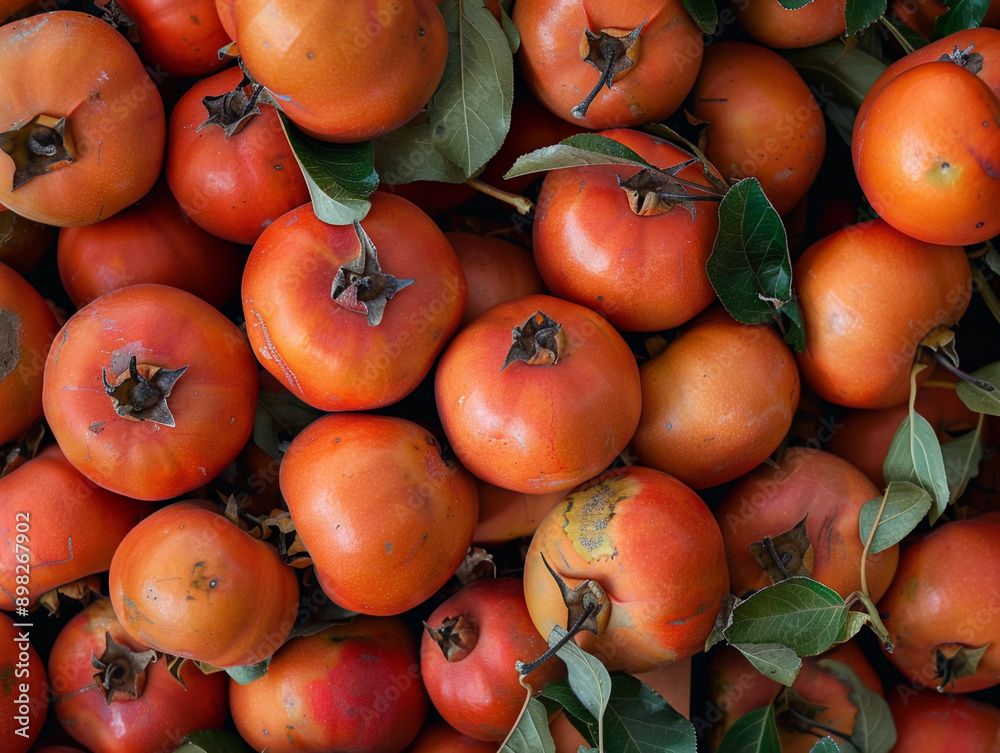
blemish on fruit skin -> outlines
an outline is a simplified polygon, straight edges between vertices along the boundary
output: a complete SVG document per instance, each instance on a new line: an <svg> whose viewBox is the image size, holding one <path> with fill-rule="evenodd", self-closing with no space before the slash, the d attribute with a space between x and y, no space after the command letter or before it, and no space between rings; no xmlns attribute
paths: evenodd
<svg viewBox="0 0 1000 753"><path fill-rule="evenodd" d="M694 613L685 617L678 618L667 622L666 625L683 625L688 621L700 615L706 611L709 605L703 605Z"/></svg>

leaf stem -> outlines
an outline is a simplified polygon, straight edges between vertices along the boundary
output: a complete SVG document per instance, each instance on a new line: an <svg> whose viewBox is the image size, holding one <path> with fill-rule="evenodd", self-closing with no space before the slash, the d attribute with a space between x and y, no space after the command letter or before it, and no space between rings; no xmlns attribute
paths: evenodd
<svg viewBox="0 0 1000 753"><path fill-rule="evenodd" d="M528 215L534 209L534 204L529 200L523 196L497 188L476 178L466 180L467 185L484 194L510 205L522 216Z"/></svg>
<svg viewBox="0 0 1000 753"><path fill-rule="evenodd" d="M524 676L529 674L554 655L580 631L583 625L599 608L599 604L595 602L590 602L582 610L576 621L562 637L537 659L527 664L517 661L516 668L520 675Z"/></svg>
<svg viewBox="0 0 1000 753"><path fill-rule="evenodd" d="M934 356L936 361L949 372L958 378L984 391L991 392L995 390L995 386L990 383L975 377L954 366L945 354L939 350L934 350Z"/></svg>
<svg viewBox="0 0 1000 753"><path fill-rule="evenodd" d="M876 530L881 521L882 516L887 502L889 490L891 484L891 480L887 485L877 514L864 546L861 557L861 592L870 598L866 580L867 559Z"/></svg>

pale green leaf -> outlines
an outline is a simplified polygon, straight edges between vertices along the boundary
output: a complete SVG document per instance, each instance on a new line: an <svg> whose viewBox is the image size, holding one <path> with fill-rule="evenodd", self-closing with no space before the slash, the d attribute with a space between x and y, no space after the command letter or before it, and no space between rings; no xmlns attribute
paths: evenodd
<svg viewBox="0 0 1000 753"><path fill-rule="evenodd" d="M549 728L548 715L544 706L539 700L532 698L529 703L517 726L505 743L499 747L498 753L555 753L555 745Z"/></svg>
<svg viewBox="0 0 1000 753"><path fill-rule="evenodd" d="M865 503L860 512L859 519L859 533L862 542L867 542L873 525L877 525L869 550L869 554L876 554L898 543L916 527L931 508L933 500L929 492L914 483L903 481L889 482L885 495L885 504L883 509L883 497L876 497Z"/></svg>
<svg viewBox="0 0 1000 753"><path fill-rule="evenodd" d="M767 677L786 686L791 686L797 675L802 663L800 658L790 649L780 644L736 644L735 646L751 663L759 671Z"/></svg>
<svg viewBox="0 0 1000 753"><path fill-rule="evenodd" d="M996 389L1000 384L1000 362L994 362L972 372L971 376L996 387L992 390L986 390L964 381L959 381L956 387L956 392L965 405L975 412L991 415L1000 415L1000 389Z"/></svg>
<svg viewBox="0 0 1000 753"><path fill-rule="evenodd" d="M888 704L882 695L869 689L849 666L835 660L823 659L817 663L849 688L848 699L858 709L850 739L857 748L865 753L887 753L895 745L897 733Z"/></svg>
<svg viewBox="0 0 1000 753"><path fill-rule="evenodd" d="M567 667L569 684L577 697L595 719L601 719L607 707L611 692L611 678L607 670L600 660L584 651L570 639L558 649L557 654ZM567 636L567 631L557 624L549 634L548 641L550 648Z"/></svg>
<svg viewBox="0 0 1000 753"><path fill-rule="evenodd" d="M934 498L931 513L932 522L943 513L949 503L950 495L941 447L936 435L928 421L912 409L896 430L883 465L883 477L887 484L897 481L908 481L924 489Z"/></svg>

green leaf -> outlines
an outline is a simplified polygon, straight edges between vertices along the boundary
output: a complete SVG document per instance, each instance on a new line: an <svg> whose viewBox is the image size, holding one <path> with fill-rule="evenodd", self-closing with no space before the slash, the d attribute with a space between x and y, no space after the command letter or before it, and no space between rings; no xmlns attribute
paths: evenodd
<svg viewBox="0 0 1000 753"><path fill-rule="evenodd" d="M774 321L782 322L782 314L793 316L793 321L800 322L797 304L792 297L792 266L788 250L786 233L780 217L769 202L756 178L746 178L735 184L721 201L719 211L719 228L712 253L707 263L708 276L724 307L738 321L745 324L758 324Z"/></svg>
<svg viewBox="0 0 1000 753"><path fill-rule="evenodd" d="M925 489L933 498L933 505L931 510L932 522L945 511L949 500L949 490L940 443L930 423L919 414L911 410L896 430L883 465L883 476L886 483L897 481L908 481Z"/></svg>
<svg viewBox="0 0 1000 753"><path fill-rule="evenodd" d="M555 753L555 745L548 724L548 717L545 707L539 700L532 698L529 703L517 726L508 739L499 749L498 753Z"/></svg>
<svg viewBox="0 0 1000 753"><path fill-rule="evenodd" d="M418 117L395 131L374 139L373 144L375 151L375 166L383 182L392 185L400 185L419 180L434 181L449 183L461 183L468 179L463 170L444 156L437 146L442 138L434 136L426 117Z"/></svg>
<svg viewBox="0 0 1000 753"><path fill-rule="evenodd" d="M514 67L510 43L501 26L485 7L482 0L444 0L438 6L448 27L449 47L445 70L441 81L427 108L428 123L437 148L445 157L460 168L466 178L472 177L498 151L509 130L514 86Z"/></svg>
<svg viewBox="0 0 1000 753"><path fill-rule="evenodd" d="M566 716L576 730L591 744L596 744L598 732L598 725L596 720L577 697L570 686L568 680L563 679L549 682L539 693L539 698L556 702L563 709Z"/></svg>
<svg viewBox="0 0 1000 753"><path fill-rule="evenodd" d="M895 481L888 484L885 494L885 505L882 509L883 497L876 497L865 503L860 512L859 519L859 530L861 542L867 542L873 525L877 525L869 550L869 554L876 554L898 543L916 527L931 508L934 499L925 489L913 483L905 481ZM879 518L879 509L883 512Z"/></svg>
<svg viewBox="0 0 1000 753"><path fill-rule="evenodd" d="M689 152L701 162L704 175L716 189L723 192L728 191L729 186L714 170L704 153L692 142L669 127L661 123L648 123L643 126L643 130L659 138L674 144Z"/></svg>
<svg viewBox="0 0 1000 753"><path fill-rule="evenodd" d="M670 706L662 696L633 676L626 674L616 674L612 679L612 692L604 723L604 750L625 753L696 753L695 726Z"/></svg>
<svg viewBox="0 0 1000 753"><path fill-rule="evenodd" d="M840 753L840 749L835 741L830 737L824 737L817 742L810 750L810 753Z"/></svg>
<svg viewBox="0 0 1000 753"><path fill-rule="evenodd" d="M279 462L294 436L324 413L308 405L290 392L274 393L260 390L253 428L253 441Z"/></svg>
<svg viewBox="0 0 1000 753"><path fill-rule="evenodd" d="M181 740L180 745L173 753L251 753L251 748L236 734L220 730L204 730L187 734Z"/></svg>
<svg viewBox="0 0 1000 753"><path fill-rule="evenodd" d="M510 10L502 3L500 4L501 18L501 27L507 39L512 54L516 53L520 46L520 35L518 30L512 21L510 15ZM511 8L513 3L507 3Z"/></svg>
<svg viewBox="0 0 1000 753"><path fill-rule="evenodd" d="M684 6L701 31L706 34L713 34L718 26L718 10L714 0L682 0Z"/></svg>
<svg viewBox="0 0 1000 753"><path fill-rule="evenodd" d="M787 10L797 10L802 8L811 3L814 0L778 0L781 7Z"/></svg>
<svg viewBox="0 0 1000 753"><path fill-rule="evenodd" d="M759 671L767 677L786 686L791 686L795 679L802 663L800 658L790 649L785 646L777 644L739 644L735 646L754 666Z"/></svg>
<svg viewBox="0 0 1000 753"><path fill-rule="evenodd" d="M834 660L822 659L817 663L849 688L848 700L858 708L850 740L858 749L867 753L887 753L895 745L897 733L889 707L884 697L868 688L848 665Z"/></svg>
<svg viewBox="0 0 1000 753"><path fill-rule="evenodd" d="M846 0L846 7L845 12L847 24L846 33L850 36L858 33L874 23L886 13L887 0Z"/></svg>
<svg viewBox="0 0 1000 753"><path fill-rule="evenodd" d="M317 218L329 224L347 225L364 218L370 208L369 196L378 187L378 176L374 168L374 155L372 146L369 142L354 144L337 144L320 141L307 135L297 128L284 114L279 112L280 122L297 161L304 175Z"/></svg>
<svg viewBox="0 0 1000 753"><path fill-rule="evenodd" d="M956 500L964 493L970 480L978 475L980 463L984 457L985 451L981 432L978 428L969 431L941 445L942 455L945 467L951 499Z"/></svg>
<svg viewBox="0 0 1000 753"><path fill-rule="evenodd" d="M990 4L990 0L942 0L942 4L949 10L935 19L932 37L935 40L966 29L978 28L982 23Z"/></svg>
<svg viewBox="0 0 1000 753"><path fill-rule="evenodd" d="M605 666L595 657L582 650L575 642L569 640L556 651L558 657L562 659L568 669L568 681L575 694L595 719L601 719L608 704L611 691L611 678ZM551 648L568 635L567 631L557 624L552 629L548 637L548 643Z"/></svg>
<svg viewBox="0 0 1000 753"><path fill-rule="evenodd" d="M975 412L991 415L1000 415L1000 388L989 391L976 386L965 381L959 381L956 387L956 392L965 405ZM971 376L995 386L1000 385L1000 362L994 362L972 372Z"/></svg>
<svg viewBox="0 0 1000 753"><path fill-rule="evenodd" d="M818 582L800 575L763 588L736 606L731 623L724 633L728 642L738 648L745 644L779 644L787 647L801 657L820 654L843 639L847 625L848 608L837 592Z"/></svg>
<svg viewBox="0 0 1000 753"><path fill-rule="evenodd" d="M736 721L725 734L717 749L717 753L781 753L781 748L775 718L775 710L771 703L765 707L749 712Z"/></svg>
<svg viewBox="0 0 1000 753"><path fill-rule="evenodd" d="M518 158L504 176L505 179L527 174L562 168L604 164L633 166L641 168L652 166L631 149L613 139L595 134L577 134L566 139L555 145L538 149Z"/></svg>
<svg viewBox="0 0 1000 753"><path fill-rule="evenodd" d="M246 685L265 675L270 661L270 657L254 665L231 667L225 669L225 672L238 683L242 685Z"/></svg>

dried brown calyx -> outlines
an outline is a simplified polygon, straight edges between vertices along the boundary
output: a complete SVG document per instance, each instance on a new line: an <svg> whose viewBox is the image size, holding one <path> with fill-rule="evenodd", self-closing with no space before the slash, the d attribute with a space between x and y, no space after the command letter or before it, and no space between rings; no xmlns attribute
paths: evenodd
<svg viewBox="0 0 1000 753"><path fill-rule="evenodd" d="M116 700L135 699L141 696L145 687L146 669L156 656L155 651L135 652L127 646L117 643L106 631L106 648L100 659L92 653L92 665L100 671L94 675L95 684L101 691L109 705Z"/></svg>
<svg viewBox="0 0 1000 753"><path fill-rule="evenodd" d="M807 515L791 529L775 537L765 536L763 540L749 544L750 550L756 561L771 577L775 583L793 576L811 577L814 558L814 551L806 532Z"/></svg>
<svg viewBox="0 0 1000 753"><path fill-rule="evenodd" d="M175 426L175 420L167 404L167 400L176 382L189 367L185 366L173 370L146 364L138 364L134 354L130 359L128 370L117 376L114 383L109 383L106 369L102 369L102 378L105 390L109 396L118 415L130 419L140 421L150 421L170 427Z"/></svg>
<svg viewBox="0 0 1000 753"><path fill-rule="evenodd" d="M512 344L501 367L501 371L516 360L531 365L554 365L566 352L566 336L561 323L556 322L543 312L537 311L520 326L512 330Z"/></svg>
<svg viewBox="0 0 1000 753"><path fill-rule="evenodd" d="M989 644L978 647L973 647L955 643L951 644L942 644L935 649L936 678L941 680L936 690L943 692L957 680L963 677L973 676L976 672L980 661L988 648Z"/></svg>
<svg viewBox="0 0 1000 753"><path fill-rule="evenodd" d="M240 131L254 116L261 113L258 102L264 91L264 87L256 83L243 67L244 75L241 81L234 90L220 95L207 96L202 100L209 117L197 127L196 132L210 126L217 126L223 129L225 139L229 138Z"/></svg>
<svg viewBox="0 0 1000 753"><path fill-rule="evenodd" d="M358 221L354 220L354 228L359 240L360 247L358 257L340 267L334 278L331 295L334 301L343 308L366 315L369 326L376 326L381 322L387 301L403 288L416 281L412 279L400 279L382 272L377 256L377 252L373 243Z"/></svg>
<svg viewBox="0 0 1000 753"><path fill-rule="evenodd" d="M624 77L637 62L641 45L641 31L646 21L634 29L628 30L613 28L602 29L599 33L592 32L589 28L585 30L580 49L582 59L596 68L601 74L597 84L582 102L571 110L573 118L584 118L590 105L603 86L610 90L613 83Z"/></svg>
<svg viewBox="0 0 1000 753"><path fill-rule="evenodd" d="M463 616L445 618L439 627L432 627L425 622L424 625L425 629L441 650L447 661L452 662L457 662L467 657L475 647L478 641L478 630L470 621Z"/></svg>
<svg viewBox="0 0 1000 753"><path fill-rule="evenodd" d="M0 134L0 149L12 158L15 166L11 189L16 189L31 179L64 167L72 163L75 155L73 141L70 133L66 131L66 122L65 117L58 118L40 113L28 121L9 131Z"/></svg>
<svg viewBox="0 0 1000 753"><path fill-rule="evenodd" d="M937 60L940 62L952 62L965 68L976 75L982 71L984 63L984 56L980 53L973 51L975 45L973 44L961 51L956 44L952 52L943 55Z"/></svg>

